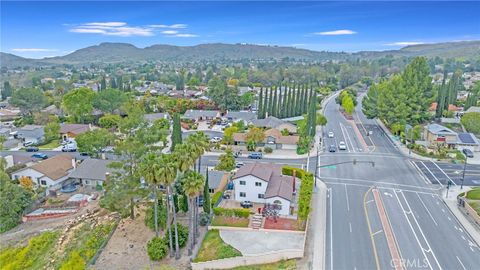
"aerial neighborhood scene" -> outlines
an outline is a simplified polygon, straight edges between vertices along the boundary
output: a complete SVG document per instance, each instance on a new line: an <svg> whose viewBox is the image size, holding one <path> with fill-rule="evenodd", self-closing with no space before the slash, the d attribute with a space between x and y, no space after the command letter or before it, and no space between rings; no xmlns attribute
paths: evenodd
<svg viewBox="0 0 480 270"><path fill-rule="evenodd" d="M292 1L136 1L0 1L0 269L17 270L169 270L173 269L292 270L378 270L383 269L480 270L480 2L430 1Z"/></svg>

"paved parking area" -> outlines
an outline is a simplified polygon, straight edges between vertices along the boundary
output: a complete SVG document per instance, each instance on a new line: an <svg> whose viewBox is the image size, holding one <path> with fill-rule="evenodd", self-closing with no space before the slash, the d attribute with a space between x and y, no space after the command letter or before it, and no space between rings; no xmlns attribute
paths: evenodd
<svg viewBox="0 0 480 270"><path fill-rule="evenodd" d="M450 179L453 183L453 185L460 185L462 181L464 166L463 164L443 163L439 162L425 161L414 161L415 164L422 172L429 181L434 184L446 185ZM465 168L465 176L464 185L469 186L480 186L480 165L467 164Z"/></svg>
<svg viewBox="0 0 480 270"><path fill-rule="evenodd" d="M292 249L303 249L303 241L304 235L300 233L274 232L230 230L220 230L220 236L225 242L238 250L244 255L254 255L263 254L268 252Z"/></svg>

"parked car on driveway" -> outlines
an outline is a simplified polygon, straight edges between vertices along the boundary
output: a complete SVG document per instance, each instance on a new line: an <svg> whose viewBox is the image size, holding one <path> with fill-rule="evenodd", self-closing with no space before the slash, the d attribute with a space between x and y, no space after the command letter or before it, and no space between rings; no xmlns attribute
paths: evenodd
<svg viewBox="0 0 480 270"><path fill-rule="evenodd" d="M336 152L336 146L334 145L330 145L328 150L330 151L328 152Z"/></svg>
<svg viewBox="0 0 480 270"><path fill-rule="evenodd" d="M245 208L249 208L253 207L253 203L250 201L243 201L240 203L241 207Z"/></svg>
<svg viewBox="0 0 480 270"><path fill-rule="evenodd" d="M34 147L33 146L25 148L26 152L38 152L39 150L39 148L38 147Z"/></svg>
<svg viewBox="0 0 480 270"><path fill-rule="evenodd" d="M339 147L338 146L339 150L346 150L347 148L345 142L341 141L340 140Z"/></svg>
<svg viewBox="0 0 480 270"><path fill-rule="evenodd" d="M253 159L261 159L263 158L263 154L259 152L253 152L255 153L250 153L248 156L248 158Z"/></svg>
<svg viewBox="0 0 480 270"><path fill-rule="evenodd" d="M30 157L42 159L47 159L48 157L46 154L42 153L36 153L34 154Z"/></svg>
<svg viewBox="0 0 480 270"><path fill-rule="evenodd" d="M466 157L471 158L475 157L474 156L473 152L469 149L464 149L462 150Z"/></svg>
<svg viewBox="0 0 480 270"><path fill-rule="evenodd" d="M23 145L25 147L27 147L33 145L34 143L30 141L26 141L28 142L24 142Z"/></svg>
<svg viewBox="0 0 480 270"><path fill-rule="evenodd" d="M219 137L213 137L209 140L213 143L217 143L221 141L223 139Z"/></svg>

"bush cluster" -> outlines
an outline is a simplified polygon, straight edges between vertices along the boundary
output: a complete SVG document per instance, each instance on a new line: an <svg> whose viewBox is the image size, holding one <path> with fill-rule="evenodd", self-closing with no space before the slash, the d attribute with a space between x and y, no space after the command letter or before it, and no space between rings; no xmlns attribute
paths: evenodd
<svg viewBox="0 0 480 270"><path fill-rule="evenodd" d="M309 174L303 170L299 168L289 166L285 166L283 167L282 168L282 174L284 175L293 176L293 171L295 171L295 176L299 178L302 178L306 175L304 174Z"/></svg>
<svg viewBox="0 0 480 270"><path fill-rule="evenodd" d="M214 193L212 197L211 204L212 208L216 205L221 198L223 193L221 191L217 191L219 192Z"/></svg>
<svg viewBox="0 0 480 270"><path fill-rule="evenodd" d="M150 240L147 244L147 253L150 259L154 261L158 261L162 259L167 255L169 248L169 232L167 229L165 236L160 238L161 237L155 237ZM187 227L177 222L177 229L179 240L179 247L183 247L187 245L188 237L189 232ZM175 240L174 225L171 226L172 232L172 242L173 240L172 246L176 245L175 244Z"/></svg>
<svg viewBox="0 0 480 270"><path fill-rule="evenodd" d="M216 206L213 210L215 215L221 216L225 216L238 217L248 218L250 214L250 210L248 209L232 209L217 207Z"/></svg>

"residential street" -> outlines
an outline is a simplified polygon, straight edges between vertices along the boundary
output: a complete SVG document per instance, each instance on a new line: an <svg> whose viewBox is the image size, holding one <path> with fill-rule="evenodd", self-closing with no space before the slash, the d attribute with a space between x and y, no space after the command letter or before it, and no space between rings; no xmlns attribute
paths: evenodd
<svg viewBox="0 0 480 270"><path fill-rule="evenodd" d="M324 134L333 130L334 138L325 137L324 145L327 152L330 145L337 145L337 152L321 154L321 166L335 164L320 170L320 177L328 186L327 211L327 223L325 269L418 269L422 268L433 269L477 269L480 258L480 249L457 221L438 195L444 187L427 180L414 165L413 161L401 154L373 120L366 119L362 114L360 101L354 115L355 123L347 121L338 110L338 106L332 99L326 107L325 113L328 121ZM472 182L478 173L477 168L468 166L468 178ZM448 175L458 167L439 165ZM345 142L347 150L338 150L339 141ZM322 269L321 265L314 265L312 269ZM366 132L371 130L372 134L367 137ZM429 164L436 167L435 163Z"/></svg>

